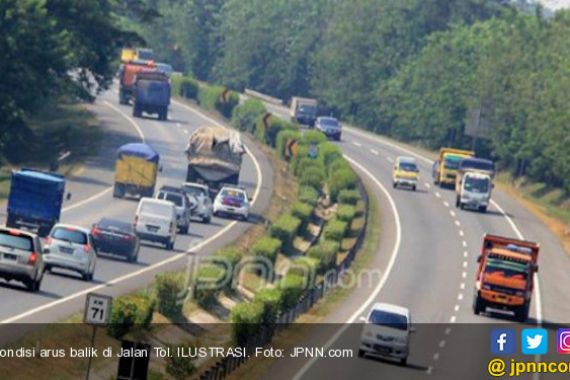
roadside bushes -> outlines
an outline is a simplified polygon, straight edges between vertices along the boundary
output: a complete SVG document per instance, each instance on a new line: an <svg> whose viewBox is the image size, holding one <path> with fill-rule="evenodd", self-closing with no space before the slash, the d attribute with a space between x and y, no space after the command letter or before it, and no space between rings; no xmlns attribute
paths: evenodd
<svg viewBox="0 0 570 380"><path fill-rule="evenodd" d="M188 99L192 99L196 100L198 96L199 88L199 82L192 78L187 76L177 75L171 75L171 90L173 95L182 97Z"/></svg>
<svg viewBox="0 0 570 380"><path fill-rule="evenodd" d="M300 177L299 181L300 185L304 185L312 187L318 190L320 190L326 178L325 173L319 167L315 166L310 166L302 171Z"/></svg>
<svg viewBox="0 0 570 380"><path fill-rule="evenodd" d="M198 101L199 105L209 110L217 111L225 117L229 119L232 115L233 110L239 103L239 95L233 91L229 91L226 96L226 100L224 100L223 95L227 89L222 86L203 86L199 88L198 95Z"/></svg>
<svg viewBox="0 0 570 380"><path fill-rule="evenodd" d="M227 275L228 271L225 267L218 266L213 263L209 263L200 267L197 272L194 283L194 298L201 307L206 308L215 303L217 294L221 291L231 291L231 281L228 281Z"/></svg>
<svg viewBox="0 0 570 380"><path fill-rule="evenodd" d="M283 131L298 131L298 127L295 125L289 122L271 115L267 120L268 126L266 129L263 119L264 115L262 115L257 118L255 125L255 136L261 141L270 146L274 148L276 147L277 139L278 134Z"/></svg>
<svg viewBox="0 0 570 380"><path fill-rule="evenodd" d="M309 205L311 204L300 202L302 201L298 201L293 204L291 212L294 217L298 218L301 222L300 231L304 231L309 223L313 210L314 206Z"/></svg>
<svg viewBox="0 0 570 380"><path fill-rule="evenodd" d="M293 254L293 242L296 235L299 229L301 222L298 218L288 214L284 214L275 220L270 229L270 235L275 238L280 240L282 243L282 251L287 254Z"/></svg>
<svg viewBox="0 0 570 380"><path fill-rule="evenodd" d="M327 183L330 197L333 202L338 201L338 196L341 190L354 189L358 186L358 178L348 163L342 158L340 158L333 161L331 165L329 166Z"/></svg>
<svg viewBox="0 0 570 380"><path fill-rule="evenodd" d="M287 310L295 306L299 300L304 291L307 287L307 282L305 278L296 274L290 273L285 276L278 284L278 288L281 290L282 294L281 303L281 307L283 310Z"/></svg>
<svg viewBox="0 0 570 380"><path fill-rule="evenodd" d="M339 192L337 197L340 204L345 204L351 205L355 206L357 204L361 197L361 195L359 191L355 189L344 189Z"/></svg>
<svg viewBox="0 0 570 380"><path fill-rule="evenodd" d="M254 303L258 303L262 305L263 310L262 315L262 322L267 324L274 323L278 315L281 310L281 306L282 294L281 290L276 288L264 288L257 292L253 300Z"/></svg>
<svg viewBox="0 0 570 380"><path fill-rule="evenodd" d="M236 107L233 111L232 115L231 124L237 129L244 132L254 133L256 126L256 119L261 115L265 114L266 110L265 107L261 101L256 99L247 99L243 104Z"/></svg>
<svg viewBox="0 0 570 380"><path fill-rule="evenodd" d="M110 318L110 322L107 328L107 333L108 335L117 339L121 339L125 335L134 327L138 316L138 309L135 303L126 301L126 300L119 298L114 303Z"/></svg>
<svg viewBox="0 0 570 380"><path fill-rule="evenodd" d="M183 284L179 277L180 276L175 276L171 273L164 273L156 276L156 287L157 309L160 313L169 318L174 318L180 316L182 312L183 303L178 301L181 293L182 295L183 288Z"/></svg>
<svg viewBox="0 0 570 380"><path fill-rule="evenodd" d="M326 240L333 240L339 242L345 237L347 229L347 223L343 221L339 220L335 218L328 221L325 226L323 230L323 234Z"/></svg>
<svg viewBox="0 0 570 380"><path fill-rule="evenodd" d="M196 371L196 367L193 360L190 359L181 355L175 355L170 355L165 358L166 364L165 369L167 374L176 380L183 380L188 378ZM171 352L176 352L180 349L188 349L192 347L187 345L169 345Z"/></svg>
<svg viewBox="0 0 570 380"><path fill-rule="evenodd" d="M336 264L337 253L340 249L340 243L336 241L328 240L322 240L316 245L310 248L307 252L307 257L317 260L319 263L318 269L319 273L323 273Z"/></svg>
<svg viewBox="0 0 570 380"><path fill-rule="evenodd" d="M282 241L276 238L271 237L267 236L262 236L257 242L252 245L251 250L254 256L259 257L264 257L271 261L274 264L276 260L277 256L282 245Z"/></svg>
<svg viewBox="0 0 570 380"><path fill-rule="evenodd" d="M293 266L288 270L287 274L294 274L300 276L305 279L306 283L309 287L314 287L316 284L317 274L319 270L321 263L317 258L309 257L299 257L293 262Z"/></svg>
<svg viewBox="0 0 570 380"><path fill-rule="evenodd" d="M356 210L354 206L342 204L338 206L337 211L337 218L341 221L345 222L348 224L350 224L356 215Z"/></svg>
<svg viewBox="0 0 570 380"><path fill-rule="evenodd" d="M263 320L264 316L264 305L260 302L250 302L248 303L239 303L233 307L230 313L230 319L232 323L232 332L234 343L239 346L244 346L247 344L249 337L253 336L259 331L259 326Z"/></svg>
<svg viewBox="0 0 570 380"><path fill-rule="evenodd" d="M327 138L322 132L315 130L307 130L303 136L303 144L308 144L306 145L314 144L318 144L322 143L327 142Z"/></svg>
<svg viewBox="0 0 570 380"><path fill-rule="evenodd" d="M275 146L277 152L280 158L285 159L287 158L285 153L286 143L291 140L295 140L298 142L300 142L302 138L302 134L299 130L291 129L286 129L281 131L277 134Z"/></svg>
<svg viewBox="0 0 570 380"><path fill-rule="evenodd" d="M319 195L318 191L314 188L309 186L300 186L298 193L298 197L297 197L300 202L306 203L310 205L314 208L317 204Z"/></svg>
<svg viewBox="0 0 570 380"><path fill-rule="evenodd" d="M327 167L334 161L342 157L342 153L340 149L335 145L327 141L321 143L318 145L319 153L319 157L322 163Z"/></svg>

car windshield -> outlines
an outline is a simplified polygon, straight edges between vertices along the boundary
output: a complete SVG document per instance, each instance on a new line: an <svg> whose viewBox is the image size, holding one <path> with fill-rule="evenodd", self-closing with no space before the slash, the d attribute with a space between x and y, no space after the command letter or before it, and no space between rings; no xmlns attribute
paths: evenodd
<svg viewBox="0 0 570 380"><path fill-rule="evenodd" d="M375 325L391 327L400 330L408 330L408 323L406 316L399 314L389 312L380 310L374 310L371 314L369 318L369 322Z"/></svg>
<svg viewBox="0 0 570 380"><path fill-rule="evenodd" d="M459 168L459 166L461 158L457 156L446 156L444 159L444 167L447 169L455 170Z"/></svg>
<svg viewBox="0 0 570 380"><path fill-rule="evenodd" d="M131 233L132 231L132 224L121 221L109 219L103 219L98 223L98 227L104 229L118 231L126 233Z"/></svg>
<svg viewBox="0 0 570 380"><path fill-rule="evenodd" d="M164 194L163 192L159 198L162 199L169 201L175 204L176 206L181 207L183 206L183 200L181 195L179 194L169 192L165 192Z"/></svg>
<svg viewBox="0 0 570 380"><path fill-rule="evenodd" d="M339 125L338 121L336 119L330 118L321 118L320 120L320 124L324 126L331 127L338 127Z"/></svg>
<svg viewBox="0 0 570 380"><path fill-rule="evenodd" d="M171 214L171 209L168 205L160 203L148 202L144 202L142 205L141 209L141 213L146 214L162 215L166 215L170 216Z"/></svg>
<svg viewBox="0 0 570 380"><path fill-rule="evenodd" d="M506 260L499 258L495 258L489 257L487 261L485 269L485 274L492 276L511 278L515 279L526 280L528 276L528 270L529 266L528 263L523 263Z"/></svg>
<svg viewBox="0 0 570 380"><path fill-rule="evenodd" d="M303 114L312 115L316 115L317 110L315 106L311 105L304 105L302 104L298 106L298 112Z"/></svg>
<svg viewBox="0 0 570 380"><path fill-rule="evenodd" d="M206 194L204 189L200 187L192 186L184 186L183 189L189 196L195 196L193 197L201 196Z"/></svg>
<svg viewBox="0 0 570 380"><path fill-rule="evenodd" d="M413 172L417 171L417 167L415 163L411 162L400 162L399 166L399 170L405 171L408 172Z"/></svg>
<svg viewBox="0 0 570 380"><path fill-rule="evenodd" d="M490 182L488 178L483 178L467 177L465 181L464 188L467 191L477 193L483 193L483 194L488 192L490 187Z"/></svg>
<svg viewBox="0 0 570 380"><path fill-rule="evenodd" d="M63 227L58 227L53 230L51 237L55 239L83 245L87 243L87 237L85 233L71 228Z"/></svg>
<svg viewBox="0 0 570 380"><path fill-rule="evenodd" d="M460 168L464 170L470 169L473 169L487 171L494 171L494 165L492 162L480 160L471 160L467 159L460 162Z"/></svg>
<svg viewBox="0 0 570 380"><path fill-rule="evenodd" d="M244 201L246 197L245 196L244 192L242 191L231 189L226 189L221 192L221 196L225 198L228 197L236 199L242 201Z"/></svg>
<svg viewBox="0 0 570 380"><path fill-rule="evenodd" d="M29 236L12 234L6 231L0 231L0 246L10 247L22 250L28 251L32 251L33 244L32 240Z"/></svg>

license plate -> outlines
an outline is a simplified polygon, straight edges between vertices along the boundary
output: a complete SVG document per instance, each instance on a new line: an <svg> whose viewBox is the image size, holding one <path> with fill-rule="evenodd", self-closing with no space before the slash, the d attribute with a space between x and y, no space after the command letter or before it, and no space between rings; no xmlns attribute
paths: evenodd
<svg viewBox="0 0 570 380"><path fill-rule="evenodd" d="M3 255L4 258L8 260L17 260L17 255L11 254L7 254L7 253Z"/></svg>
<svg viewBox="0 0 570 380"><path fill-rule="evenodd" d="M383 354L387 354L391 352L392 351L388 348L383 346L375 345L374 346L374 350L379 353Z"/></svg>
<svg viewBox="0 0 570 380"><path fill-rule="evenodd" d="M65 247L59 247L60 252L68 254L72 254L74 251L74 249L73 248Z"/></svg>
<svg viewBox="0 0 570 380"><path fill-rule="evenodd" d="M154 232L155 232L159 230L159 227L158 226L154 226L148 225L146 226L149 231Z"/></svg>
<svg viewBox="0 0 570 380"><path fill-rule="evenodd" d="M236 210L233 208L227 208L227 212L228 211L232 212Z"/></svg>

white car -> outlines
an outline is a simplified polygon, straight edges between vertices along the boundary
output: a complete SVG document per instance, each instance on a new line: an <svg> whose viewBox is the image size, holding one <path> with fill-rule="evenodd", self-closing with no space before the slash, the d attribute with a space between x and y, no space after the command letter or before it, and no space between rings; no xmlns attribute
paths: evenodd
<svg viewBox="0 0 570 380"><path fill-rule="evenodd" d="M187 182L182 185L182 190L187 194L191 204L192 216L200 218L203 223L210 223L213 212L213 206L212 201L209 195L210 193L208 185L190 182Z"/></svg>
<svg viewBox="0 0 570 380"><path fill-rule="evenodd" d="M362 319L365 324L363 328L360 345L358 353L359 357L363 357L368 354L398 359L402 365L406 365L409 353L410 339L410 334L415 331L411 324L411 317L408 309L400 306L384 303L376 303L372 307L367 317Z"/></svg>
<svg viewBox="0 0 570 380"><path fill-rule="evenodd" d="M97 258L97 252L90 231L84 228L76 226L64 224L56 224L52 229L46 240L45 251L43 256L45 264L45 268L48 272L54 268L59 268L79 272L85 281L89 281L93 279Z"/></svg>
<svg viewBox="0 0 570 380"><path fill-rule="evenodd" d="M168 250L173 250L176 238L177 220L176 207L173 203L169 201L150 198L142 198L139 202L136 213L135 220L135 232L140 240L145 240L153 242L158 242L165 245Z"/></svg>
<svg viewBox="0 0 570 380"><path fill-rule="evenodd" d="M226 215L231 216L235 216L245 221L249 218L250 200L245 189L246 188L235 186L224 186L219 192L216 197L213 206L213 214L216 216Z"/></svg>

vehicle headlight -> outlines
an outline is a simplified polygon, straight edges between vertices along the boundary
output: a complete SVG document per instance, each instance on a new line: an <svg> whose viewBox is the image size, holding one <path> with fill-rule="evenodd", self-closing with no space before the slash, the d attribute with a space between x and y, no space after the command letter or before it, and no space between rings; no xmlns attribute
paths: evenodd
<svg viewBox="0 0 570 380"><path fill-rule="evenodd" d="M406 343L406 339L402 337L398 337L394 339L396 343L400 344L404 344Z"/></svg>

